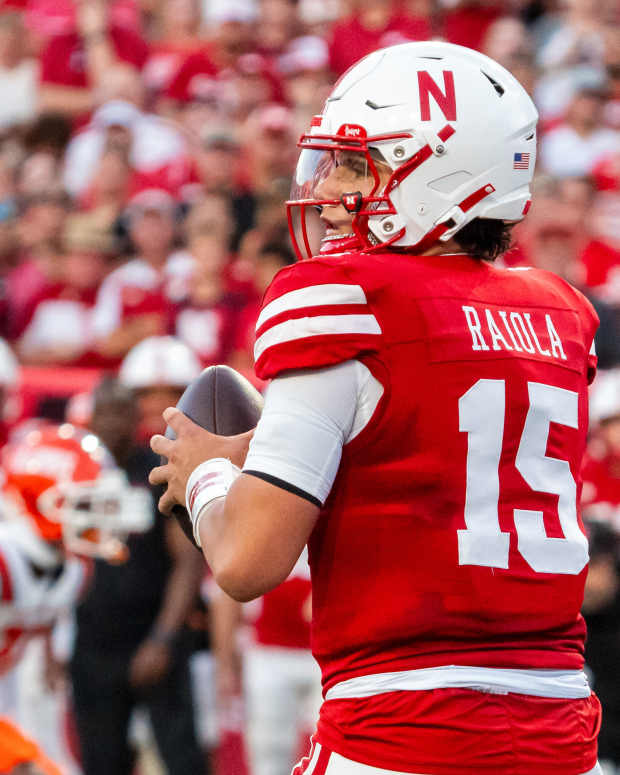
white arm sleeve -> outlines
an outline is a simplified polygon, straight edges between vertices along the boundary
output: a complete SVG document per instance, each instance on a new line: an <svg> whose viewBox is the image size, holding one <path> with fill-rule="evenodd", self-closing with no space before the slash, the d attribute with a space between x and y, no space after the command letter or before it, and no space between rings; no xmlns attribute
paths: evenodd
<svg viewBox="0 0 620 775"><path fill-rule="evenodd" d="M383 388L362 363L353 360L321 369L296 371L274 379L267 390L264 410L251 443L244 467L244 472L253 474L322 505L329 494L339 467L343 446L354 438L366 425L372 416L383 393Z"/></svg>

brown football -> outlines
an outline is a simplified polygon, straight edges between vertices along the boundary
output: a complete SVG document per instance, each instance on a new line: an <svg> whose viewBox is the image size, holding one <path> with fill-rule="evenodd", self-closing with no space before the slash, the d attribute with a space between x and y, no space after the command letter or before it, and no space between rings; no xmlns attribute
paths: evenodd
<svg viewBox="0 0 620 775"><path fill-rule="evenodd" d="M223 365L207 367L186 389L177 403L177 407L198 425L218 435L231 436L246 432L254 428L259 420L263 406L263 397L245 377L230 367ZM187 536L194 543L191 523L186 508L177 505L171 511ZM174 431L168 426L165 435L169 438L175 438ZM162 464L167 461L162 457Z"/></svg>

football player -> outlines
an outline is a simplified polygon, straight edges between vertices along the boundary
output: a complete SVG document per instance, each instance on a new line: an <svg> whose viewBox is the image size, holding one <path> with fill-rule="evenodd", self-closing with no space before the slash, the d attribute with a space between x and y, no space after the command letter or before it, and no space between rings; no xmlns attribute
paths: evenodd
<svg viewBox="0 0 620 775"><path fill-rule="evenodd" d="M272 380L256 432L226 439L206 433L173 408L164 413L178 440L155 437L151 446L170 461L152 472L152 482L169 484L159 507L187 503L196 539L222 588L241 601L260 595L283 580L308 542L312 583L312 648L322 670L324 700L311 753L294 771L296 775L366 775L389 772L434 775L578 775L598 772L596 742L601 710L583 672L585 626L580 611L589 552L578 507L587 423L587 386L594 376L596 315L583 296L551 272L498 269L492 262L509 244L510 225L527 214L536 150L537 109L511 73L478 52L437 41L401 44L369 54L340 79L301 143L288 220L301 262L278 272L266 294L257 325L255 353L257 376ZM317 249L312 242L318 226L309 219L317 211L325 233Z"/></svg>
<svg viewBox="0 0 620 775"><path fill-rule="evenodd" d="M2 457L0 503L0 712L28 729L46 749L64 755L59 738L58 697L51 697L38 686L25 686L16 670L26 647L37 636L49 639L56 623L69 614L85 589L89 579L89 558L100 557L112 562L124 562L128 553L123 539L131 532L144 532L152 519L150 502L141 491L132 490L97 437L66 424L61 426L41 424L39 428L29 425L23 436L19 435L4 448ZM32 708L34 695L38 706Z"/></svg>

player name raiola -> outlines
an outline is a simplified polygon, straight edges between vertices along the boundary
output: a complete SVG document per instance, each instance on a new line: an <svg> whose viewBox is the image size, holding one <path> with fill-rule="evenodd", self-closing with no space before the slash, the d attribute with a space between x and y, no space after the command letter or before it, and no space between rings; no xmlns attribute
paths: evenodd
<svg viewBox="0 0 620 775"><path fill-rule="evenodd" d="M545 312L543 325L539 315L535 329L530 312L508 311L462 305L462 309L472 338L472 351L503 351L523 352L563 360L567 360L562 343L550 314Z"/></svg>

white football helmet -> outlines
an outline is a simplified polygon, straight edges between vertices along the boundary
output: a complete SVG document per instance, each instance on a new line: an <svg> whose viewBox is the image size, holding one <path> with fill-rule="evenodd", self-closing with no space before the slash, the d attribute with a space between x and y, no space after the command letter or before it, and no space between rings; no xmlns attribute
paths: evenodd
<svg viewBox="0 0 620 775"><path fill-rule="evenodd" d="M202 367L196 355L183 341L172 336L152 336L141 341L132 348L122 362L119 372L119 381L128 388L139 389L161 386L184 388L200 374Z"/></svg>
<svg viewBox="0 0 620 775"><path fill-rule="evenodd" d="M438 241L445 241L476 217L513 222L521 220L529 209L531 181L535 165L537 109L523 87L507 70L489 58L471 49L443 42L410 42L378 50L363 58L340 78L327 100L323 114L313 118L310 130L299 139L301 151L287 208L292 239L299 258L312 255L311 233L315 230L307 216L316 207L342 205L353 215L352 238L324 240L320 252L348 249L379 252L390 246L421 250ZM345 191L339 201L318 198L316 188L329 174L337 150L362 154L376 183L370 195ZM392 172L386 185L380 183L375 161L386 163Z"/></svg>

